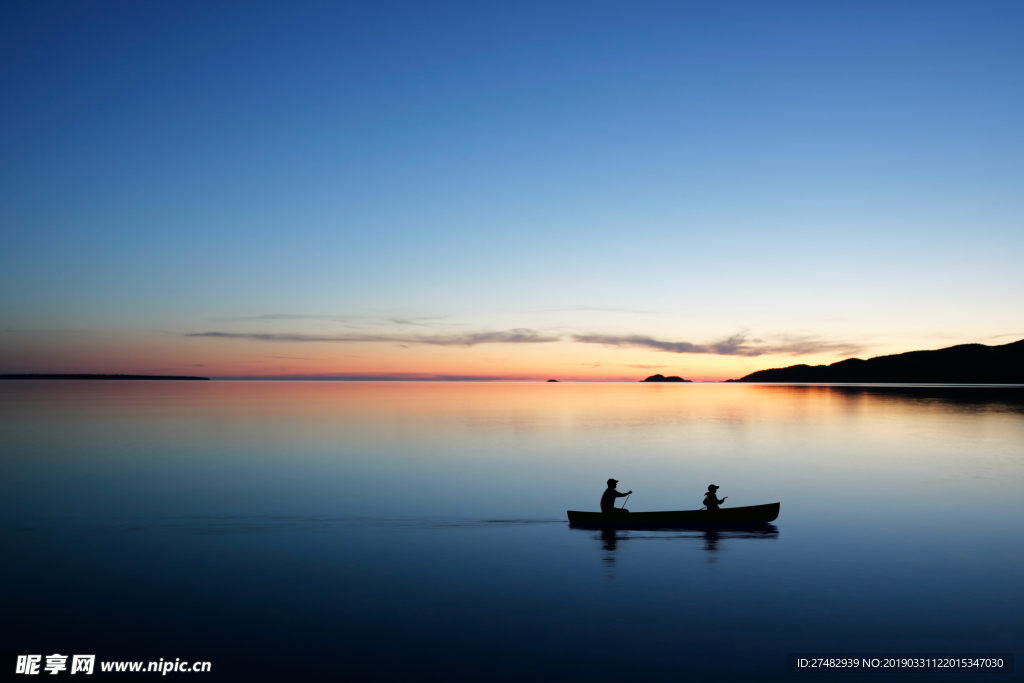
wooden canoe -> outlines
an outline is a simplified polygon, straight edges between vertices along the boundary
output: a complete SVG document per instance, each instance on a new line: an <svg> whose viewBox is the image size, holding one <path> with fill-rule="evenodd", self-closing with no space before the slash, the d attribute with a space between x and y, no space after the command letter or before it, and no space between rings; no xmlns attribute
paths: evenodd
<svg viewBox="0 0 1024 683"><path fill-rule="evenodd" d="M597 512L567 511L570 524L609 526L663 526L705 524L742 524L771 522L777 519L780 509L780 502L762 505L741 507L723 508L715 511L701 510L639 512L605 514Z"/></svg>

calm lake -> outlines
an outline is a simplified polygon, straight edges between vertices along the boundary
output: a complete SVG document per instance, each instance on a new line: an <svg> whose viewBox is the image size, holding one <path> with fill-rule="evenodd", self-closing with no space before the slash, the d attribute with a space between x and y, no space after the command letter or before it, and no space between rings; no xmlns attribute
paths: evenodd
<svg viewBox="0 0 1024 683"><path fill-rule="evenodd" d="M1024 641L1024 388L854 387L687 384L3 381L0 385L0 645L9 672L20 654L95 654L98 660L210 660L210 674L167 674L194 680L282 680L611 681L895 679L886 673L787 673L787 653L1014 653ZM711 483L732 507L781 501L779 520L758 531L599 531L568 527L565 510L595 510L608 478L618 479L633 511L697 509ZM993 679L993 674L959 671L895 674L900 680Z"/></svg>

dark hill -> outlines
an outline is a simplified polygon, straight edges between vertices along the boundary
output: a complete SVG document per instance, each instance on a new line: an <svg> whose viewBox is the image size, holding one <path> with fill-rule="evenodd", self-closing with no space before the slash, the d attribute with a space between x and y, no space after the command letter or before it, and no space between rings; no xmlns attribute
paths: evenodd
<svg viewBox="0 0 1024 683"><path fill-rule="evenodd" d="M691 380L687 380L677 376L671 376L667 377L663 375L659 374L655 374L644 379L643 382L691 382Z"/></svg>
<svg viewBox="0 0 1024 683"><path fill-rule="evenodd" d="M915 351L865 360L853 358L828 365L809 366L805 364L757 371L735 381L743 382L782 383L901 383L976 384L1024 384L1024 340L1000 346L988 346L980 344L968 344L927 351Z"/></svg>
<svg viewBox="0 0 1024 683"><path fill-rule="evenodd" d="M60 380L210 380L206 377L188 376L162 376L111 374L0 374L0 379L24 379L37 380L43 379Z"/></svg>

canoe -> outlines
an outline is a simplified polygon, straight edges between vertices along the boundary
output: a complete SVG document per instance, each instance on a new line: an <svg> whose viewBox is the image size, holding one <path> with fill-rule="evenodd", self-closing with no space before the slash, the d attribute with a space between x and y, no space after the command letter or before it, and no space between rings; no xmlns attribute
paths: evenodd
<svg viewBox="0 0 1024 683"><path fill-rule="evenodd" d="M609 526L635 526L639 525L662 526L701 524L730 524L763 523L775 521L779 515L780 503L741 507L722 508L715 511L701 510L637 512L608 514L597 512L567 511L570 524Z"/></svg>

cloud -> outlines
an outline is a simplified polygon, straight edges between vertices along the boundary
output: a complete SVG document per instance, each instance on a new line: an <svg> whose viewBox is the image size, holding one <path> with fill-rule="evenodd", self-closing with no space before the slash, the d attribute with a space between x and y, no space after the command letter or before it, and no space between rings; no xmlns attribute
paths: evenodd
<svg viewBox="0 0 1024 683"><path fill-rule="evenodd" d="M293 314L279 313L277 314L265 314L250 316L235 316L210 318L210 320L218 322L275 321L325 321L341 323L362 322L384 322L402 325L427 326L438 324L445 317L441 316L387 316L365 315L351 315Z"/></svg>
<svg viewBox="0 0 1024 683"><path fill-rule="evenodd" d="M228 317L220 318L211 318L211 320L228 321L250 321L273 320L318 320L343 321L345 317L339 316L318 315L306 314L263 314L265 315Z"/></svg>
<svg viewBox="0 0 1024 683"><path fill-rule="evenodd" d="M438 321L444 319L440 316L436 316L432 317L421 317L417 318L399 317L390 317L385 320L389 322L401 325L410 325L424 327L430 327L438 324Z"/></svg>
<svg viewBox="0 0 1024 683"><path fill-rule="evenodd" d="M6 329L2 331L5 334L21 335L74 336L84 336L90 334L90 330L80 329Z"/></svg>
<svg viewBox="0 0 1024 683"><path fill-rule="evenodd" d="M556 307L528 309L531 312L573 312L577 311L594 312L605 312L624 313L642 315L660 315L650 311L638 309L589 306L568 306L564 307Z"/></svg>
<svg viewBox="0 0 1024 683"><path fill-rule="evenodd" d="M1009 337L1024 338L1024 333L1020 332L1015 333L1007 333L987 336L989 337L982 338L986 340L993 339L999 339Z"/></svg>
<svg viewBox="0 0 1024 683"><path fill-rule="evenodd" d="M774 346L769 346L770 351L766 352L782 355L810 355L820 353L834 353L840 355L849 356L863 352L866 348L864 345L850 342L832 342L809 336L783 335L780 339L780 343Z"/></svg>
<svg viewBox="0 0 1024 683"><path fill-rule="evenodd" d="M325 357L301 357L279 356L268 356L268 358L279 359L295 360L318 361L333 360L339 357L349 357L356 358L360 356L349 354L338 354L337 356Z"/></svg>
<svg viewBox="0 0 1024 683"><path fill-rule="evenodd" d="M233 333L216 331L184 334L188 337L197 337L239 339L283 343L307 343L311 342L330 343L386 342L402 344L418 344L442 346L473 346L478 344L499 343L521 344L526 343L547 343L561 340L558 336L543 335L537 331L525 328L518 328L502 331L412 336L376 334L311 334L289 333Z"/></svg>
<svg viewBox="0 0 1024 683"><path fill-rule="evenodd" d="M566 338L577 343L596 344L617 347L637 347L678 354L700 354L749 357L768 355L800 356L827 353L848 356L865 350L861 344L827 341L814 336L782 335L771 341L750 338L747 333L741 332L719 340L706 343L663 340L644 335L573 334ZM398 347L410 345L457 346L469 347L481 344L530 344L562 341L566 337L527 328L514 328L509 330L412 335L352 332L339 334L273 333L259 333L214 331L187 333L185 337L234 339L280 343L390 343ZM649 365L631 366L646 369L664 366Z"/></svg>
<svg viewBox="0 0 1024 683"><path fill-rule="evenodd" d="M599 344L607 346L622 346L639 347L680 354L704 354L734 356L789 355L797 356L821 353L838 353L842 355L850 355L862 351L863 347L857 344L825 341L814 337L782 336L778 343L770 344L758 339L749 340L747 334L739 333L720 340L704 344L699 344L682 341L665 341L642 335L573 335L572 339L577 342Z"/></svg>
<svg viewBox="0 0 1024 683"><path fill-rule="evenodd" d="M309 374L222 376L213 378L219 380L254 380L277 381L435 381L467 381L480 382L503 381L540 381L535 378L514 376L484 375L454 375L418 373L336 373L332 374Z"/></svg>

